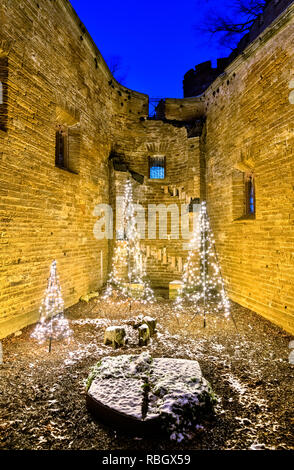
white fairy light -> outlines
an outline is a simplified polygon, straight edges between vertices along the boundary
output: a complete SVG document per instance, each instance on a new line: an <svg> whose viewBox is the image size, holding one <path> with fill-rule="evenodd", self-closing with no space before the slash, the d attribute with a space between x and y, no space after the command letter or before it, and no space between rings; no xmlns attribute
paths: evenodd
<svg viewBox="0 0 294 470"><path fill-rule="evenodd" d="M194 230L194 234L190 243L190 247L186 263L185 262L182 280L183 282L183 288L178 296L176 300L176 309L184 309L184 303L192 306L195 315L204 312L204 326L206 326L206 313L216 313L223 312L227 319L230 315L230 303L226 292L217 257L215 246L215 242L211 228L207 212L206 203L202 201L200 209L198 228Z"/></svg>
<svg viewBox="0 0 294 470"><path fill-rule="evenodd" d="M110 299L117 292L120 296L119 302L127 302L133 295L131 288L131 284L137 284L142 286L142 291L136 300L141 303L145 304L154 302L154 294L147 279L146 266L146 261L142 253L140 239L136 224L135 212L133 200L133 189L131 181L129 177L125 185L122 210L122 215L123 227L117 227L116 233L123 234L124 241L116 239L112 261L112 269L108 279L107 287L103 299ZM128 265L128 283L126 283L119 270L120 265Z"/></svg>
<svg viewBox="0 0 294 470"><path fill-rule="evenodd" d="M37 323L36 327L31 336L31 337L35 339L40 343L42 343L49 339L49 352L51 352L52 339L57 340L70 337L72 333L69 327L69 324L67 320L64 316L64 302L62 297L61 288L57 272L56 261L53 261L51 265L47 288L45 291L43 299L39 310L40 316L39 322Z"/></svg>

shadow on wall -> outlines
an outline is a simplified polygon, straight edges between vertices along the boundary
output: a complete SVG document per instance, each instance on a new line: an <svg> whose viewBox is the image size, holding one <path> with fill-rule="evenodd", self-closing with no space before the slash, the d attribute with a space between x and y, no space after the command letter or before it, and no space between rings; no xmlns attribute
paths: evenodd
<svg viewBox="0 0 294 470"><path fill-rule="evenodd" d="M0 57L0 130L5 132L7 131L8 111L8 57Z"/></svg>

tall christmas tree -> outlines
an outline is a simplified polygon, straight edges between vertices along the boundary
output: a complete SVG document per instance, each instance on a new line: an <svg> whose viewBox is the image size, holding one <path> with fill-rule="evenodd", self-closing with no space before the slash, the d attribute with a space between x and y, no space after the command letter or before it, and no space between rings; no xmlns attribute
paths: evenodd
<svg viewBox="0 0 294 470"><path fill-rule="evenodd" d="M123 201L121 210L122 214L121 221L121 226L117 227L115 244L112 261L112 269L110 273L104 298L109 299L115 292L120 295L122 301L132 298L136 291L135 298L142 303L149 303L154 301L154 294L147 279L146 266L146 260L142 253L139 234L137 229L133 199L133 189L131 180L129 177L125 185ZM123 266L127 266L127 283L121 268ZM142 287L139 291L131 287L135 285Z"/></svg>
<svg viewBox="0 0 294 470"><path fill-rule="evenodd" d="M51 265L47 288L44 295L39 311L40 315L40 319L36 326L36 327L31 336L39 342L42 343L49 339L49 351L51 353L52 341L70 337L72 333L69 327L69 324L67 320L64 316L64 306L59 279L57 272L56 261L53 261Z"/></svg>
<svg viewBox="0 0 294 470"><path fill-rule="evenodd" d="M230 303L226 293L220 267L217 256L214 239L207 212L206 203L202 202L200 207L199 220L198 225L194 230L194 235L191 241L187 260L184 266L183 279L182 277L183 287L176 300L176 305L177 309L181 309L187 305L191 306L195 315L202 313L204 318L204 326L206 326L206 318L208 313L222 313L228 318L230 314Z"/></svg>

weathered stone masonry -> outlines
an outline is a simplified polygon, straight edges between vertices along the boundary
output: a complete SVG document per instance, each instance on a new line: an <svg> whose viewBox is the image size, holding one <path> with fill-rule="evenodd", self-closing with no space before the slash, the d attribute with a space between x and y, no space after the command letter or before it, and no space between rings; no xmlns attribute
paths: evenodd
<svg viewBox="0 0 294 470"><path fill-rule="evenodd" d="M73 305L83 295L105 284L111 257L112 241L94 239L93 228L97 219L93 214L96 204L113 202L116 195L121 194L127 174L113 170L108 157L114 152L122 156L132 170L144 176L143 186L134 182L134 199L145 206L149 203L183 204L193 198L207 199L226 284L232 299L253 309L294 334L293 251L293 148L294 106L288 100L288 82L294 78L293 38L293 4L284 13L237 57L200 97L181 100L165 99L164 120L148 120L148 96L121 87L111 75L102 57L67 0L3 0L0 7L0 78L5 88L4 102L0 109L0 338L36 321L51 261L57 259L66 306ZM187 252L181 240L173 240L171 227L171 240L145 240L143 244L148 256L148 271L152 284L157 287L167 287L169 281L179 278ZM245 167L254 172L256 184L256 219L242 219L242 172ZM55 167L55 133L57 124L69 129L70 172ZM167 164L165 181L150 181L148 177L148 156L165 155Z"/></svg>
<svg viewBox="0 0 294 470"><path fill-rule="evenodd" d="M147 97L119 86L113 79L102 58L67 1L5 1L1 3L0 54L8 63L8 108L7 131L0 130L0 166L1 170L0 235L1 252L0 277L0 338L36 320L38 308L52 259L57 259L66 305L70 305L78 301L81 295L102 285L106 279L108 267L108 240L98 241L93 237L93 227L96 219L93 214L95 205L101 202L108 202L109 195L108 174L108 158L115 140L114 129L122 128L133 119L137 121L141 114L146 115ZM57 123L67 125L75 136L75 146L79 145L79 150L75 149L75 174L55 167L55 131Z"/></svg>
<svg viewBox="0 0 294 470"><path fill-rule="evenodd" d="M205 93L205 98L207 109L205 153L206 165L207 199L223 270L231 298L294 333L294 171L294 106L289 103L289 83L294 75L294 3L280 16L225 71L225 76L219 77ZM238 210L239 198L235 191L235 183L246 166L254 172L256 187L256 219L241 220Z"/></svg>

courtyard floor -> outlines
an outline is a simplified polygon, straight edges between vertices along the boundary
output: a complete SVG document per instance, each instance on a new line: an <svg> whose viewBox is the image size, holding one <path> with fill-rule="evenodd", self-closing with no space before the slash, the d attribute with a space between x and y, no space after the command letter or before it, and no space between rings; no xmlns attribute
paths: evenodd
<svg viewBox="0 0 294 470"><path fill-rule="evenodd" d="M240 449L294 449L294 366L289 363L289 343L292 337L256 314L233 303L232 311L236 326L233 321L209 314L205 330L202 317L193 318L187 311L176 318L172 301L161 298L155 305L143 307L134 304L130 314L128 306L111 304L96 299L88 303L80 303L65 312L74 333L70 342L55 342L49 355L47 345L40 345L29 337L34 327L26 327L20 336L11 336L3 341L4 364L0 366L0 449L42 449L109 450L120 449L145 450ZM110 428L94 420L87 410L85 402L85 383L91 367L105 355L138 354L147 349L155 357L166 357L198 359L204 376L210 383L218 398L215 416L203 424L203 428L191 440L178 443L167 438L134 436ZM141 312L158 318L158 333L147 347L139 348L133 336L127 346L115 351L103 344L105 326L126 324Z"/></svg>

